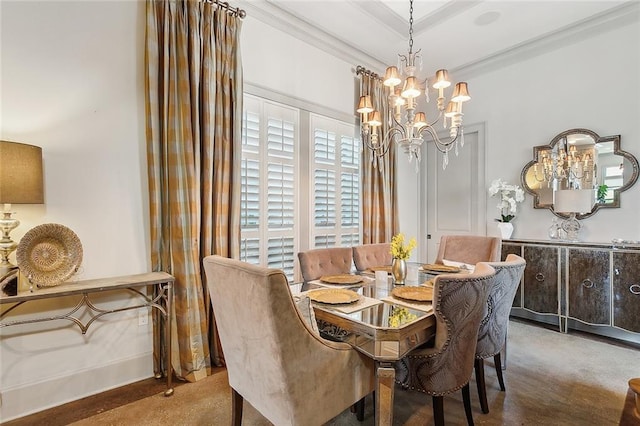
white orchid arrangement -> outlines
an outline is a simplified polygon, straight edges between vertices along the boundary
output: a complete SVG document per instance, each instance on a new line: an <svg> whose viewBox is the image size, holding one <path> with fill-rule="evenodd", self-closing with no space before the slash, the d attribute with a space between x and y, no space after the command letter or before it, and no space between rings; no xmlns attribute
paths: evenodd
<svg viewBox="0 0 640 426"><path fill-rule="evenodd" d="M496 220L499 222L509 222L516 216L517 208L517 203L524 201L524 190L517 185L511 185L505 182L501 179L496 179L491 184L489 191L490 196L495 196L499 194L500 201L497 207L500 212L501 218Z"/></svg>

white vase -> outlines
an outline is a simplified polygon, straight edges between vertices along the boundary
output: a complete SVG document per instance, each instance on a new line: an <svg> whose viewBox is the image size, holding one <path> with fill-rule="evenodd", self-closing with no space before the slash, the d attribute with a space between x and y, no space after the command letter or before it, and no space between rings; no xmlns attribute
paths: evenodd
<svg viewBox="0 0 640 426"><path fill-rule="evenodd" d="M509 222L498 222L497 226L499 231L502 238L503 239L509 239L511 236L513 232L514 228L513 229L513 224Z"/></svg>

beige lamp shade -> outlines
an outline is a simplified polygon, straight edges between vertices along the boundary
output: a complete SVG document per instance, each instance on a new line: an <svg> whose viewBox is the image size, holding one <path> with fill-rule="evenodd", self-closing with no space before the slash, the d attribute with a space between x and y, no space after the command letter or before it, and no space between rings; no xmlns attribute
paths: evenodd
<svg viewBox="0 0 640 426"><path fill-rule="evenodd" d="M417 78L413 76L409 76L406 80L402 91L401 96L405 98L414 98L420 96L420 91L418 82Z"/></svg>
<svg viewBox="0 0 640 426"><path fill-rule="evenodd" d="M432 83L432 87L436 89L445 88L450 87L451 83L449 79L448 71L445 69L441 69L436 72L435 80L433 84Z"/></svg>
<svg viewBox="0 0 640 426"><path fill-rule="evenodd" d="M0 141L0 203L5 204L44 204L43 181L42 154L42 149L36 146L8 141Z"/></svg>
<svg viewBox="0 0 640 426"><path fill-rule="evenodd" d="M595 193L593 189L583 189L581 190L576 189L572 190L556 190L554 196L554 211L560 213L590 213L595 203Z"/></svg>
<svg viewBox="0 0 640 426"><path fill-rule="evenodd" d="M371 98L369 95L364 95L360 97L358 106L357 111L359 113L368 113L373 111L373 108Z"/></svg>
<svg viewBox="0 0 640 426"><path fill-rule="evenodd" d="M468 87L466 82L460 82L456 84L453 95L451 100L454 102L465 102L471 99L471 98L468 91Z"/></svg>
<svg viewBox="0 0 640 426"><path fill-rule="evenodd" d="M400 84L401 83L401 79L400 79L398 70L396 66L391 66L386 69L385 76L383 83L385 86L394 87Z"/></svg>
<svg viewBox="0 0 640 426"><path fill-rule="evenodd" d="M453 117L459 113L458 108L458 104L452 101L448 103L445 113L445 117Z"/></svg>
<svg viewBox="0 0 640 426"><path fill-rule="evenodd" d="M374 110L372 115L369 121L369 125L374 127L381 126L382 123L381 118L380 112L376 110Z"/></svg>
<svg viewBox="0 0 640 426"><path fill-rule="evenodd" d="M414 123L414 127L419 127L427 125L427 123L426 114L423 112L419 112L417 113L416 114Z"/></svg>

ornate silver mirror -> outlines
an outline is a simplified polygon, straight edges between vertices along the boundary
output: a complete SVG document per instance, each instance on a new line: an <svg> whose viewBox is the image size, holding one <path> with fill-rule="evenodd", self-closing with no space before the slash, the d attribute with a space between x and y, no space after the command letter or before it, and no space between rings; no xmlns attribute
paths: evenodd
<svg viewBox="0 0 640 426"><path fill-rule="evenodd" d="M632 186L638 180L639 168L638 160L631 154L620 149L620 135L601 137L588 129L570 129L555 136L549 144L533 147L534 159L522 168L521 181L523 188L533 196L534 208L549 208L556 216L567 218L570 214L554 210L554 199L560 190L583 190L582 192L592 191L592 207L590 211L577 214L576 218L581 219L591 216L600 208L620 208L620 194Z"/></svg>

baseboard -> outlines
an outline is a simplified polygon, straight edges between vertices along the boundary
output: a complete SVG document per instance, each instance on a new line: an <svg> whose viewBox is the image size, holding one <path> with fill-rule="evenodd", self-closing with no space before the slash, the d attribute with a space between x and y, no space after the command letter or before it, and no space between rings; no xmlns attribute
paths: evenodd
<svg viewBox="0 0 640 426"><path fill-rule="evenodd" d="M134 382L153 377L153 361L152 352L140 354L133 358L120 360L114 363L84 370L74 371L68 375L51 378L42 381L29 383L15 388L0 389L0 422L5 422L38 412Z"/></svg>

